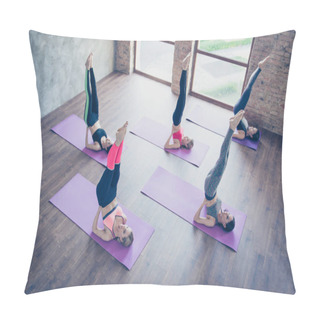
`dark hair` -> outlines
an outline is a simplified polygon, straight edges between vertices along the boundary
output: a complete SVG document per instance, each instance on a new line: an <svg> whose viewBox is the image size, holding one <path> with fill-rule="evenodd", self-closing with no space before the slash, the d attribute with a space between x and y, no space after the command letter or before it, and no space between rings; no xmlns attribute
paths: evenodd
<svg viewBox="0 0 320 320"><path fill-rule="evenodd" d="M107 153L108 154L113 144L112 144L108 147L106 148L108 149L105 149Z"/></svg>
<svg viewBox="0 0 320 320"><path fill-rule="evenodd" d="M254 134L253 134L251 139L255 141L258 141L260 136L260 132L257 128L257 132Z"/></svg>
<svg viewBox="0 0 320 320"><path fill-rule="evenodd" d="M233 230L235 226L235 217L233 217L233 220L227 223L225 228L223 229L227 232L229 232Z"/></svg>
<svg viewBox="0 0 320 320"><path fill-rule="evenodd" d="M132 243L134 239L132 230L131 232L128 236L123 238L122 241L120 241L121 244L126 247L129 247Z"/></svg>

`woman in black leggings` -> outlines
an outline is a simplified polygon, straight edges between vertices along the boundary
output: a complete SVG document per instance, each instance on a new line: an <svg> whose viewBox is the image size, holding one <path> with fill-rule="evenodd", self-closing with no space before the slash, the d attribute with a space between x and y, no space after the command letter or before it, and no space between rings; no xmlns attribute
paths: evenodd
<svg viewBox="0 0 320 320"><path fill-rule="evenodd" d="M241 97L234 107L234 114L237 114L240 110L244 110L250 97L251 91L254 84L264 65L269 58L269 56L266 57L266 58L258 63L258 67L251 76L248 82L247 86L243 92ZM254 127L248 125L247 119L243 118L237 127L237 133L233 134L233 138L234 137L241 140L246 138L247 137L252 140L256 141L260 138L260 133L258 129Z"/></svg>
<svg viewBox="0 0 320 320"><path fill-rule="evenodd" d="M182 67L183 69L181 74L180 83L180 91L179 96L175 110L172 117L173 121L172 130L170 135L168 139L165 144L164 148L169 149L178 149L182 147L187 149L191 149L193 147L194 143L193 139L189 138L188 136L184 136L183 131L181 124L182 115L184 110L186 99L186 89L187 71L189 64L191 54L188 54L185 58L182 63ZM170 143L171 137L173 138L173 143Z"/></svg>
<svg viewBox="0 0 320 320"><path fill-rule="evenodd" d="M104 241L110 241L115 239L124 246L127 247L131 245L134 238L132 229L127 224L127 218L117 201L117 187L120 176L120 166L123 143L127 128L128 122L127 122L120 128L119 128L116 134L116 140L110 149L107 160L107 166L97 186L96 191L99 207L93 222L92 231ZM104 228L102 229L98 227L98 221L101 212Z"/></svg>
<svg viewBox="0 0 320 320"><path fill-rule="evenodd" d="M99 116L98 101L96 85L94 74L92 66L92 58L94 54L90 53L85 64L86 68L85 86L86 96L86 101L84 115L84 120L87 125L85 144L87 148L95 151L106 150L108 153L112 145L112 141L108 137L106 131L102 129L99 121ZM92 138L94 143L89 145L88 140L88 132L90 128ZM90 88L90 83L91 85L91 91Z"/></svg>

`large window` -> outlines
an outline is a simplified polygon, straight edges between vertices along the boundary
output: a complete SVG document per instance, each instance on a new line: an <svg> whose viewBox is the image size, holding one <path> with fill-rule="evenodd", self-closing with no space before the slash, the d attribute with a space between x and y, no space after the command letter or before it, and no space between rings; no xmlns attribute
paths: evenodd
<svg viewBox="0 0 320 320"><path fill-rule="evenodd" d="M240 98L247 69L247 65L251 50L252 39L208 41L196 41L196 56L191 90L193 94L201 98L206 98L206 99L224 107L231 109L236 102Z"/></svg>
<svg viewBox="0 0 320 320"><path fill-rule="evenodd" d="M162 82L170 85L172 81L172 73L174 50L174 42L162 41L137 41L135 51L136 49L135 58L135 71L149 77Z"/></svg>
<svg viewBox="0 0 320 320"><path fill-rule="evenodd" d="M227 108L231 110L241 95L246 74L253 40L251 37L246 39L207 41L195 41L196 48L191 77L191 89L190 93L195 96L209 101L217 105ZM166 41L135 41L135 72L171 86L174 55L174 42Z"/></svg>

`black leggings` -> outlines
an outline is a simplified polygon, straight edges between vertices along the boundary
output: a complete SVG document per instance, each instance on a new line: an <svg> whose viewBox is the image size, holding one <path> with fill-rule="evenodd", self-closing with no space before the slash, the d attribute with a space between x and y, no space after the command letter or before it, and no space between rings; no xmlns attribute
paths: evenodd
<svg viewBox="0 0 320 320"><path fill-rule="evenodd" d="M84 120L88 127L89 126L93 126L99 119L99 107L97 94L96 85L93 69L92 67L90 70L86 70L85 85L86 97L86 101L84 113ZM90 74L91 86L92 92L90 92L89 76L89 72Z"/></svg>
<svg viewBox="0 0 320 320"><path fill-rule="evenodd" d="M120 164L115 164L114 169L115 170L111 170L107 167L104 172L98 184L96 189L96 193L98 200L98 202L101 207L105 207L106 206L113 201L117 194L117 187L120 176Z"/></svg>
<svg viewBox="0 0 320 320"><path fill-rule="evenodd" d="M120 176L120 167L121 157L123 146L123 142L118 146L114 143L110 149L107 160L107 166L98 184L96 189L96 193L98 200L99 205L103 207L107 206L116 197L117 193L117 187Z"/></svg>
<svg viewBox="0 0 320 320"><path fill-rule="evenodd" d="M183 70L181 74L180 83L180 92L176 107L172 117L174 126L178 126L181 122L181 120L185 105L186 99L186 87L187 71L185 70Z"/></svg>
<svg viewBox="0 0 320 320"><path fill-rule="evenodd" d="M234 107L233 112L234 110L234 114L237 114L240 110L244 110L250 97L250 96L252 89L253 86L261 70L260 68L257 68L251 76L245 89L242 94L242 95Z"/></svg>

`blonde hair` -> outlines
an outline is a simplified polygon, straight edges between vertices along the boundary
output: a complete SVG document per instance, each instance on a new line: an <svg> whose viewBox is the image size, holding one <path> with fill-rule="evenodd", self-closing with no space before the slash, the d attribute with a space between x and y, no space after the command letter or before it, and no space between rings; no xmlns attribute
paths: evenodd
<svg viewBox="0 0 320 320"><path fill-rule="evenodd" d="M192 138L186 145L182 145L180 146L186 149L191 149L194 145L194 141Z"/></svg>

